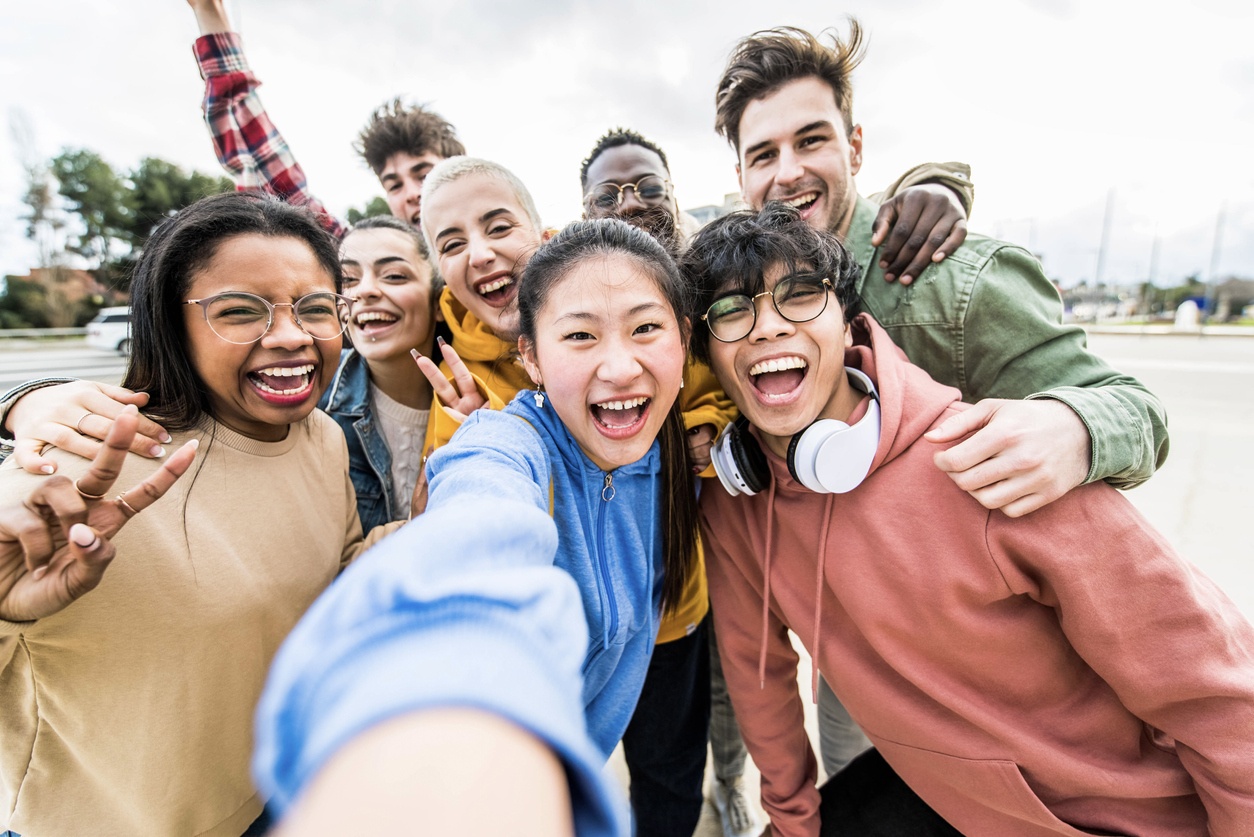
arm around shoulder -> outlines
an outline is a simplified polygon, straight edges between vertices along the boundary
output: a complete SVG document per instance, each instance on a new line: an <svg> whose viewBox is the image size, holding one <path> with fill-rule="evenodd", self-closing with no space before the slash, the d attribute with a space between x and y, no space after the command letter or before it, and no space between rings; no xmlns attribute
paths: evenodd
<svg viewBox="0 0 1254 837"><path fill-rule="evenodd" d="M1138 379L1119 372L1087 349L1085 332L1077 326L1062 324L1062 305L1057 289L1044 275L1037 260L1019 247L985 244L977 263L962 324L960 345L961 385L966 400L975 401L985 398L1052 398L1067 404L1087 427L1091 440L1090 469L1085 482L1104 480L1119 488L1130 488L1148 479L1166 458L1168 450L1167 417L1162 403Z"/></svg>

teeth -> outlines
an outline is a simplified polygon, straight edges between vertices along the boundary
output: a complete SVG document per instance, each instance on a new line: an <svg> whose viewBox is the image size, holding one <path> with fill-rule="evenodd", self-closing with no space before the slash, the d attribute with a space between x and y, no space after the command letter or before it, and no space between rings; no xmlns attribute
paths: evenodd
<svg viewBox="0 0 1254 837"><path fill-rule="evenodd" d="M794 208L798 208L817 199L818 195L816 192L811 192L785 201L786 204Z"/></svg>
<svg viewBox="0 0 1254 837"><path fill-rule="evenodd" d="M478 293L485 295L505 287L513 283L513 278L507 275L491 282L486 283L477 288Z"/></svg>
<svg viewBox="0 0 1254 837"><path fill-rule="evenodd" d="M363 312L356 317L356 322L360 325L369 322L379 321L388 322L395 322L398 318L393 315L380 312Z"/></svg>
<svg viewBox="0 0 1254 837"><path fill-rule="evenodd" d="M759 362L751 367L748 374L754 376L769 372L777 372L792 369L803 369L807 367L807 362L801 357L791 357L777 358Z"/></svg>
<svg viewBox="0 0 1254 837"><path fill-rule="evenodd" d="M594 406L604 410L621 410L632 409L644 405L649 399L645 397L639 397L626 400L617 400L598 403Z"/></svg>
<svg viewBox="0 0 1254 837"><path fill-rule="evenodd" d="M300 366L292 367L275 367L258 370L253 374L275 377L288 377L303 376L312 372L314 368L313 363Z"/></svg>

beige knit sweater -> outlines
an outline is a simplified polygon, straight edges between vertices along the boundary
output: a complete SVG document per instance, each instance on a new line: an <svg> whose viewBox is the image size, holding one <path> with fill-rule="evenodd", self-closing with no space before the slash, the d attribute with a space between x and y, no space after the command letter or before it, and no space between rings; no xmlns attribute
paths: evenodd
<svg viewBox="0 0 1254 837"><path fill-rule="evenodd" d="M249 777L253 714L273 653L307 607L363 545L342 431L317 410L276 444L247 439L210 420L173 440L170 451L192 436L202 439L197 460L167 496L129 522L114 539L118 553L98 588L53 616L29 623L0 622L0 826L30 837L94 834L139 837L239 836L263 808ZM21 472L10 463L0 470L0 503L23 498L41 478ZM154 462L130 456L114 491L132 486L154 470ZM75 478L87 469L86 461L56 451L60 472Z"/></svg>

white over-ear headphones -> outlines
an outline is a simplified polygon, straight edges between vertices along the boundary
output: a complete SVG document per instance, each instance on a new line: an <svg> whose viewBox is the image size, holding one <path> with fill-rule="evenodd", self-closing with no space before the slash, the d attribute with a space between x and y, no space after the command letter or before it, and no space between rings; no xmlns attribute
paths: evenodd
<svg viewBox="0 0 1254 837"><path fill-rule="evenodd" d="M878 394L873 383L861 370L845 367L851 383L872 397L864 415L852 426L836 419L819 419L792 438L788 449L787 462L791 475L806 488L819 493L846 493L857 487L867 476L878 448L881 419ZM769 486L769 468L758 442L748 431L748 421L742 416L721 432L712 450L712 460L721 483L730 494L755 494Z"/></svg>

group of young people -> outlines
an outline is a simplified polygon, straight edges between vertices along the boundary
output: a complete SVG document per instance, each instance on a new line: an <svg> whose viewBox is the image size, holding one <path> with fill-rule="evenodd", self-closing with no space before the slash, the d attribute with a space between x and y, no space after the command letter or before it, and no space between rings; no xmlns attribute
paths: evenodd
<svg viewBox="0 0 1254 837"><path fill-rule="evenodd" d="M503 165L467 156L450 125L430 111L390 102L371 117L358 148L383 185L392 214L346 228L323 209L266 112L220 0L189 0L204 33L196 44L215 149L245 191L202 200L161 225L146 247L132 283L133 355L122 388L44 380L17 389L0 404L16 453L0 472L0 763L7 834L262 834L280 817L279 834L406 833L416 826L462 833L691 835L701 812L707 745L715 755L713 798L727 836L759 833L742 779L746 747L762 773L761 800L773 834L1244 834L1254 827L1254 632L1223 594L1176 555L1116 491L1147 480L1167 454L1166 414L1152 393L1087 351L1082 331L1062 325L1059 297L1028 252L964 230L973 194L964 166L922 165L903 176L878 205L855 191L864 138L852 117L851 74L862 54L859 26L826 42L796 28L753 34L735 48L716 90L716 127L734 149L745 208L698 230L680 211L663 149L628 129L606 133L580 168L585 217L557 232L545 228L524 185ZM825 785L804 729L792 630L814 660ZM601 767L621 741L631 776L629 822Z"/></svg>

